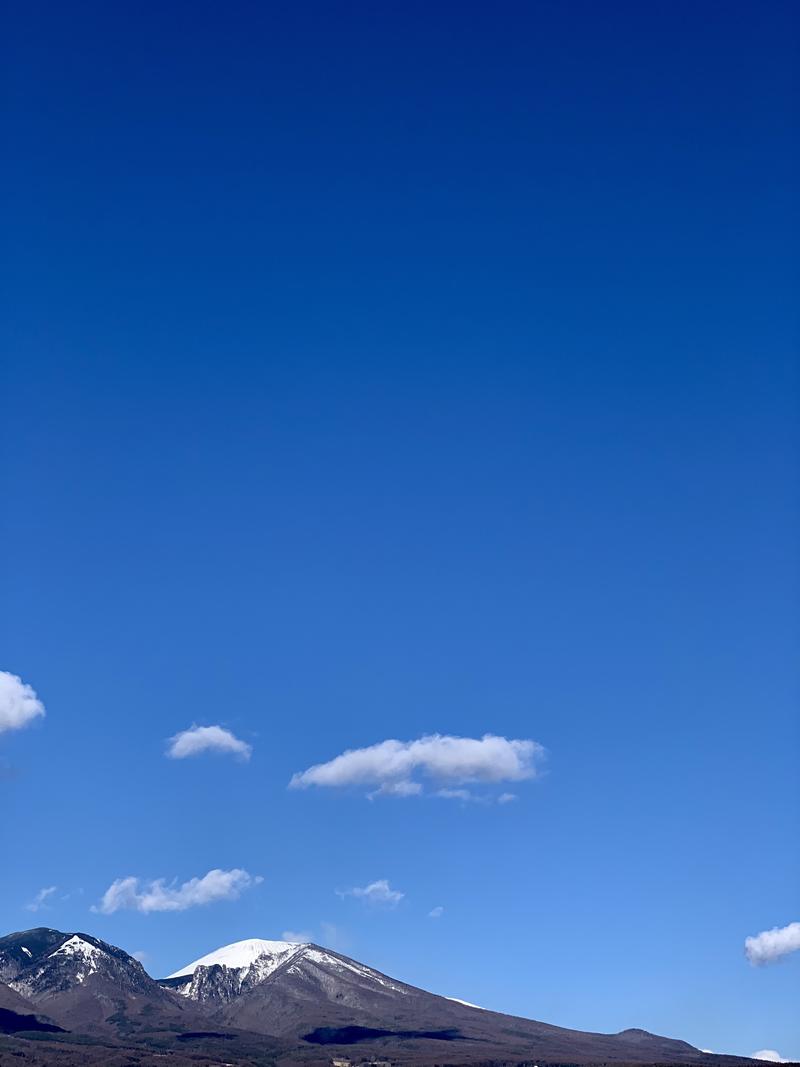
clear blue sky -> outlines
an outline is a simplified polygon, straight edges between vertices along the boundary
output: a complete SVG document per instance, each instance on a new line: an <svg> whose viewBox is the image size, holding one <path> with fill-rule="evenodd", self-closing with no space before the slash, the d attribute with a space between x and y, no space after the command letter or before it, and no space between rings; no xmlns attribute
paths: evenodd
<svg viewBox="0 0 800 1067"><path fill-rule="evenodd" d="M48 717L2 737L2 931L38 924L88 930L133 951L159 976L227 941L299 929L409 982L496 1008L586 1030L642 1027L739 1054L768 1046L800 1059L796 1006L800 955L756 969L742 955L745 936L799 919L797 677L790 660L797 635L797 476L791 67L798 9L793 3L66 4L11 4L5 23L4 203L2 664L36 688ZM433 733L535 739L549 751L545 775L512 786L519 799L503 806L424 796L364 798L364 788L286 790L290 775L354 747ZM185 879L239 867L265 880L233 900L173 913L89 912L117 877ZM221 724L254 747L249 763L218 755L165 759L166 739L193 724ZM380 879L406 895L391 909L334 892ZM55 885L48 909L24 910L39 889Z"/></svg>

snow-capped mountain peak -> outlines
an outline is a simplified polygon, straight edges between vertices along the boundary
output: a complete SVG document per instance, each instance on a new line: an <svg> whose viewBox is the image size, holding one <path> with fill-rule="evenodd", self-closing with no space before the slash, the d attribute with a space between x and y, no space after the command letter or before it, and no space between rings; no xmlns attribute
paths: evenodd
<svg viewBox="0 0 800 1067"><path fill-rule="evenodd" d="M81 956L91 960L96 960L98 956L106 955L99 947L85 940L76 934L71 937L67 940L57 949L53 952L49 954L49 958L62 954L69 956ZM23 946L23 952L27 950Z"/></svg>
<svg viewBox="0 0 800 1067"><path fill-rule="evenodd" d="M312 943L273 941L252 939L219 948L161 981L165 987L189 1000L204 1003L231 1003L245 994L252 994L260 988L266 990L276 980L300 985L306 989L318 988L325 998L333 987L348 988L347 996L357 1000L367 992L367 996L407 995L409 988L362 964ZM341 992L337 996L340 1000L346 993Z"/></svg>
<svg viewBox="0 0 800 1067"><path fill-rule="evenodd" d="M300 943L259 939L248 939L224 946L209 953L168 976L171 979L193 975L199 967L223 966L232 969L248 969L255 963L265 957L264 962L274 962L275 968L304 946Z"/></svg>
<svg viewBox="0 0 800 1067"><path fill-rule="evenodd" d="M68 990L85 990L88 986L95 992L102 987L122 988L133 994L161 992L139 963L122 950L88 934L80 933L64 933L48 928L38 928L0 938L0 980L21 995L30 999L63 993Z"/></svg>
<svg viewBox="0 0 800 1067"><path fill-rule="evenodd" d="M75 978L79 983L98 970L98 961L107 955L103 950L76 934L71 937L53 952L49 954L48 959L52 959L56 957L66 957L80 966L75 973Z"/></svg>

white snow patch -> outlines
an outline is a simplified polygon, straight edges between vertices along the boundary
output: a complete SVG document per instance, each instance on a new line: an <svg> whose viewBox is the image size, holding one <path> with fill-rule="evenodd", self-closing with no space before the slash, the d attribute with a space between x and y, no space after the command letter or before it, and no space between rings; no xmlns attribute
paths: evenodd
<svg viewBox="0 0 800 1067"><path fill-rule="evenodd" d="M62 955L81 960L88 969L84 971L77 971L75 977L78 982L82 983L87 976L97 971L98 967L97 959L105 955L104 951L75 935L62 944L59 949L50 954L49 958Z"/></svg>
<svg viewBox="0 0 800 1067"><path fill-rule="evenodd" d="M32 953L27 947L23 946L21 946L21 950L30 958L32 958Z"/></svg>
<svg viewBox="0 0 800 1067"><path fill-rule="evenodd" d="M234 969L248 968L260 960L259 972L263 972L264 977L302 947L298 943L257 939L247 939L220 948L211 952L171 974L169 979L192 975L198 967L219 965Z"/></svg>
<svg viewBox="0 0 800 1067"><path fill-rule="evenodd" d="M491 1010L459 998L451 997L446 997L445 999L479 1010L486 1011Z"/></svg>
<svg viewBox="0 0 800 1067"><path fill-rule="evenodd" d="M105 954L101 949L77 936L79 935L74 935L62 944L59 949L50 954L50 959L54 956L62 954L71 956L80 955L94 962L100 956Z"/></svg>

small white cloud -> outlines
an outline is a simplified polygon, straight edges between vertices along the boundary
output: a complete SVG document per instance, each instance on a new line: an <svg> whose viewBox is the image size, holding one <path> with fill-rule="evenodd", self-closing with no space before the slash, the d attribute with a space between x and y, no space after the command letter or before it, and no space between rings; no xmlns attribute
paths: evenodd
<svg viewBox="0 0 800 1067"><path fill-rule="evenodd" d="M45 715L45 708L32 687L22 681L20 677L5 671L0 671L0 733L25 727L35 719Z"/></svg>
<svg viewBox="0 0 800 1067"><path fill-rule="evenodd" d="M381 879L362 887L356 887L346 890L336 892L341 897L351 896L362 900L371 905L387 905L391 907L396 906L405 894L400 891L392 889L387 880Z"/></svg>
<svg viewBox="0 0 800 1067"><path fill-rule="evenodd" d="M57 886L49 886L39 890L31 902L25 905L26 909L32 912L37 912L49 906L47 902L50 897L55 894L58 888Z"/></svg>
<svg viewBox="0 0 800 1067"><path fill-rule="evenodd" d="M428 917L432 919L439 919L443 914L445 910L443 906L436 906L428 913Z"/></svg>
<svg viewBox="0 0 800 1067"><path fill-rule="evenodd" d="M782 928L777 927L746 938L745 943L745 953L749 961L755 965L762 965L776 961L782 957L800 949L800 922L794 922Z"/></svg>
<svg viewBox="0 0 800 1067"><path fill-rule="evenodd" d="M243 869L222 870L214 868L201 878L194 878L179 885L174 881L168 885L163 878L140 884L137 877L118 878L106 891L98 905L92 907L92 911L108 914L125 909L147 912L179 911L224 900L235 900L244 891L264 881L260 876L252 876Z"/></svg>
<svg viewBox="0 0 800 1067"><path fill-rule="evenodd" d="M505 792L500 795L497 799L498 804L505 804L513 802L518 799L517 795L509 792Z"/></svg>
<svg viewBox="0 0 800 1067"><path fill-rule="evenodd" d="M281 935L281 940L291 943L304 944L313 942L313 934L309 931L302 931L284 930Z"/></svg>
<svg viewBox="0 0 800 1067"><path fill-rule="evenodd" d="M776 1050L766 1049L762 1049L751 1054L751 1058L764 1061L776 1063L789 1063L790 1061L781 1056Z"/></svg>
<svg viewBox="0 0 800 1067"><path fill-rule="evenodd" d="M149 953L143 950L137 950L131 954L134 959L143 964L149 957Z"/></svg>
<svg viewBox="0 0 800 1067"><path fill-rule="evenodd" d="M232 732L218 725L206 726L191 725L192 727L173 736L169 741L169 745L166 753L169 758L180 759L199 755L206 752L214 752L233 755L243 760L249 760L252 752L252 746L236 737Z"/></svg>
<svg viewBox="0 0 800 1067"><path fill-rule="evenodd" d="M387 740L365 748L348 750L331 760L295 774L290 781L290 788L366 786L375 787L370 795L410 796L423 792L423 783L416 778L427 779L441 795L450 795L465 799L463 787L474 783L488 784L536 778L539 763L544 757L544 747L532 740L512 739L488 734L479 739L434 734L409 742Z"/></svg>

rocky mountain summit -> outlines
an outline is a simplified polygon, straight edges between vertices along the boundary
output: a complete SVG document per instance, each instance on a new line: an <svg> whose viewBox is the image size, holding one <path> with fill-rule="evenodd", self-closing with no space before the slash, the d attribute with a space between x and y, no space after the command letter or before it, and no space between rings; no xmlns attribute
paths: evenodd
<svg viewBox="0 0 800 1067"><path fill-rule="evenodd" d="M94 936L79 932L67 933L47 928L38 928L0 938L0 980L12 991L42 1014L69 1031L87 1032L112 1029L135 1029L139 1015L149 1018L156 1012L170 1019L184 1015L186 1006L179 1003L146 973L141 963L122 950Z"/></svg>

